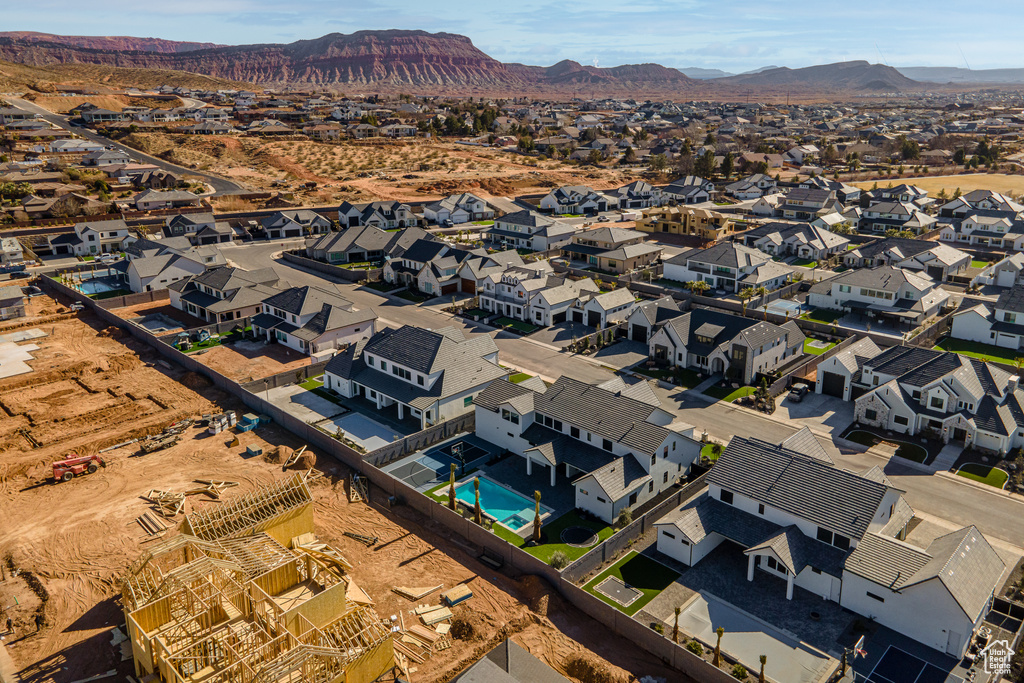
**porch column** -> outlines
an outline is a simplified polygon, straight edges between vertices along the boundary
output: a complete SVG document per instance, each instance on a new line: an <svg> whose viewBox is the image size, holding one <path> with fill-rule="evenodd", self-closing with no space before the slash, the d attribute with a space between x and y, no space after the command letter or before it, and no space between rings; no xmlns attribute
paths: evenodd
<svg viewBox="0 0 1024 683"><path fill-rule="evenodd" d="M791 572L787 572L787 589L786 600L792 600L793 596L795 575Z"/></svg>
<svg viewBox="0 0 1024 683"><path fill-rule="evenodd" d="M401 420L404 418L404 408L402 403L401 402L397 402L397 407L398 419Z"/></svg>
<svg viewBox="0 0 1024 683"><path fill-rule="evenodd" d="M528 476L532 476L532 460L528 455L526 458L526 472Z"/></svg>
<svg viewBox="0 0 1024 683"><path fill-rule="evenodd" d="M756 561L756 556L753 554L748 555L748 559L747 580L752 582L754 578L755 565Z"/></svg>
<svg viewBox="0 0 1024 683"><path fill-rule="evenodd" d="M556 465L552 464L549 466L550 472L550 486L554 487L556 483L556 479L557 469Z"/></svg>

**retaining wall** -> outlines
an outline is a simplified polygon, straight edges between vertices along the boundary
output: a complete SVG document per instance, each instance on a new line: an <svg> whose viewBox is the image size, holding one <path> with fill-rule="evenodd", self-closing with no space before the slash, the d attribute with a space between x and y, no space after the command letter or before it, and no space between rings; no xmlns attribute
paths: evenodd
<svg viewBox="0 0 1024 683"><path fill-rule="evenodd" d="M286 251L281 255L285 261L289 262L345 282L360 282L368 280L379 280L383 271L379 268L364 270L351 270L312 259L290 252Z"/></svg>

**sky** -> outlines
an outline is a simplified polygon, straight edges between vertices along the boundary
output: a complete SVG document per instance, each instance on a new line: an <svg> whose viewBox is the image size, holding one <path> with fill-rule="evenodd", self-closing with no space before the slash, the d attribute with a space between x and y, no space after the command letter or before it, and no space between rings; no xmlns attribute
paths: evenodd
<svg viewBox="0 0 1024 683"><path fill-rule="evenodd" d="M496 2L492 0L170 0L144 4L84 3L79 0L35 0L4 3L3 30L29 30L68 35L123 35L228 44L286 43L334 32L395 28L457 33L468 36L478 48L498 60L548 66L564 59L602 66L650 62L678 68L700 67L739 72L771 65L798 67L859 59L896 66L950 66L974 68L1024 67L1024 41L1019 40L1021 0L907 2L899 0L859 0L841 3L817 0L586 0Z"/></svg>

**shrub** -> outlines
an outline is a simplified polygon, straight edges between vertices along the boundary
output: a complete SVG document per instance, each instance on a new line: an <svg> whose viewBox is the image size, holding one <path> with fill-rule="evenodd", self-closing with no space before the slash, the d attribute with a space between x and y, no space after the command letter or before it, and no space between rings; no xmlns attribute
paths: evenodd
<svg viewBox="0 0 1024 683"><path fill-rule="evenodd" d="M698 656L703 656L704 652L703 645L699 641L695 640L691 640L686 644L686 649Z"/></svg>
<svg viewBox="0 0 1024 683"><path fill-rule="evenodd" d="M550 565L556 569L562 569L569 565L569 557L564 551L556 551L551 555Z"/></svg>
<svg viewBox="0 0 1024 683"><path fill-rule="evenodd" d="M620 528L627 526L633 521L632 516L632 512L630 508L623 508L620 512L618 518L617 523Z"/></svg>
<svg viewBox="0 0 1024 683"><path fill-rule="evenodd" d="M660 623L661 622L657 622L652 624L652 629L661 635L664 635L664 624Z"/></svg>
<svg viewBox="0 0 1024 683"><path fill-rule="evenodd" d="M732 668L731 675L739 680L744 681L747 677L748 673L746 669L742 664L736 663Z"/></svg>

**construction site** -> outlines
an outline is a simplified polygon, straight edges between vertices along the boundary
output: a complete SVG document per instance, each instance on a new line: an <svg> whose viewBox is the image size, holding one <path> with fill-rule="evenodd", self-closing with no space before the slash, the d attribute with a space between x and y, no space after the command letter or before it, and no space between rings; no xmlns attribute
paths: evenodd
<svg viewBox="0 0 1024 683"><path fill-rule="evenodd" d="M167 362L145 344L85 311L75 313L50 297L36 297L30 315L0 329L0 335L14 335L28 366L0 380L0 618L0 680L66 683L88 680L235 681L447 681L508 636L561 672L569 674L581 661L617 682L652 674L671 681L677 674L563 602L547 583L535 576L509 576L479 562L477 550L407 506L389 507L387 497L334 459L311 450L280 426L247 414L246 406L202 377Z"/></svg>

